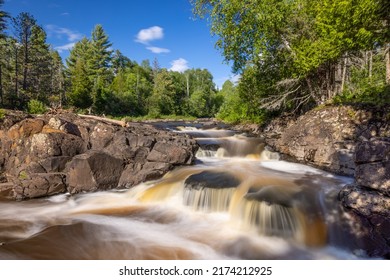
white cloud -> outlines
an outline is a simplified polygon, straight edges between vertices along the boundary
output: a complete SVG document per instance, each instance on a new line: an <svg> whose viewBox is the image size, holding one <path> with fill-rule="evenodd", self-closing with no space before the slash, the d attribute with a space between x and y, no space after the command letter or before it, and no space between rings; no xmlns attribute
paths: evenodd
<svg viewBox="0 0 390 280"><path fill-rule="evenodd" d="M156 47L151 46L146 48L151 51L153 53L158 54L165 53L169 53L170 51L169 49Z"/></svg>
<svg viewBox="0 0 390 280"><path fill-rule="evenodd" d="M54 49L58 51L60 53L62 53L64 51L68 51L72 49L74 47L75 43L74 41L73 43L69 43L65 45L56 47Z"/></svg>
<svg viewBox="0 0 390 280"><path fill-rule="evenodd" d="M188 68L189 70L188 61L182 58L180 58L171 62L171 67L170 69L171 71L182 72L186 71Z"/></svg>
<svg viewBox="0 0 390 280"><path fill-rule="evenodd" d="M149 28L140 30L137 35L135 41L144 44L149 44L149 42L156 40L161 39L164 37L164 33L163 28L162 28L158 26L154 26Z"/></svg>
<svg viewBox="0 0 390 280"><path fill-rule="evenodd" d="M61 13L61 16L69 16L71 14L67 12L63 12L65 13Z"/></svg>
<svg viewBox="0 0 390 280"><path fill-rule="evenodd" d="M239 74L234 75L230 76L230 82L231 80L234 84L238 84L241 78L241 75Z"/></svg>
<svg viewBox="0 0 390 280"><path fill-rule="evenodd" d="M62 38L62 36L66 36L68 41L71 42L73 42L82 39L83 35L80 33L76 31L71 30L67 28L60 27L55 25L46 25L46 28L49 36L54 35L58 37L58 38Z"/></svg>

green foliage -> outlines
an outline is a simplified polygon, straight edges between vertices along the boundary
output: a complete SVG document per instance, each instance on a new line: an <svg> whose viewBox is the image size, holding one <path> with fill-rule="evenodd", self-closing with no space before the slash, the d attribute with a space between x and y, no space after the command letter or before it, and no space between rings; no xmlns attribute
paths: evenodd
<svg viewBox="0 0 390 280"><path fill-rule="evenodd" d="M3 120L5 116L5 112L3 108L2 110L0 107L0 120Z"/></svg>
<svg viewBox="0 0 390 280"><path fill-rule="evenodd" d="M32 114L44 114L47 110L46 106L42 102L38 100L33 99L29 101L27 105L28 105L28 112Z"/></svg>
<svg viewBox="0 0 390 280"><path fill-rule="evenodd" d="M345 90L339 98L352 95L354 100L367 100L371 98L371 103L387 92L378 82L366 81L367 75L354 83L348 83L348 90L344 87L354 74L350 63L346 64L344 60L350 57L354 52L384 48L388 42L390 26L388 1L356 0L337 1L333 0L322 0L318 1L304 0L281 1L269 0L247 0L244 5L240 0L221 1L217 0L192 0L195 14L201 17L207 17L211 23L211 32L218 37L216 45L222 52L226 60L232 62L234 71L243 76L239 85L239 97L229 98L224 102L230 102L236 109L230 109L223 105L219 113L220 116L234 116L233 120L253 116L261 116L264 109L277 112L281 110L295 113L304 111L328 101ZM385 73L383 68L380 73Z"/></svg>
<svg viewBox="0 0 390 280"><path fill-rule="evenodd" d="M333 102L337 104L354 104L354 103L375 105L376 106L385 106L390 104L390 85L386 84L384 58L383 52L373 53L372 63L366 63L362 65L352 65L350 68L350 78L344 90L341 94L334 97ZM362 53L353 60L363 59ZM365 64L371 64L371 68L370 66Z"/></svg>

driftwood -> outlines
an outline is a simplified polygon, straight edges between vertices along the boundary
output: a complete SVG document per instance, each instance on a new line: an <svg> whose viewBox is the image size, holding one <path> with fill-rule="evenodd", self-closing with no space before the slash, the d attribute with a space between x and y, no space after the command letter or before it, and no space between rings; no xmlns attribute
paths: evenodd
<svg viewBox="0 0 390 280"><path fill-rule="evenodd" d="M115 120L104 117L95 116L91 115L87 115L79 114L77 115L82 118L86 118L91 119L108 123L113 124L119 125L123 127L126 127L126 122L122 120Z"/></svg>

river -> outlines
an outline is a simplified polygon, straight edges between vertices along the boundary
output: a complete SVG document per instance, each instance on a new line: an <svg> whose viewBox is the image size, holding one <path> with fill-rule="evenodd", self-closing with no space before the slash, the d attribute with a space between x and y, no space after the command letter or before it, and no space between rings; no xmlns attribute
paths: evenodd
<svg viewBox="0 0 390 280"><path fill-rule="evenodd" d="M260 139L247 137L228 130L215 129L203 130L194 126L173 128L196 138L201 147L197 154L196 164L190 167L178 167L160 180L144 183L128 190L102 192L76 195L64 194L46 198L19 202L0 202L0 259L185 259L356 259L356 252L346 249L349 237L343 230L345 216L336 197L341 187L350 182L351 178L337 176L308 166L279 160L279 155L268 150Z"/></svg>

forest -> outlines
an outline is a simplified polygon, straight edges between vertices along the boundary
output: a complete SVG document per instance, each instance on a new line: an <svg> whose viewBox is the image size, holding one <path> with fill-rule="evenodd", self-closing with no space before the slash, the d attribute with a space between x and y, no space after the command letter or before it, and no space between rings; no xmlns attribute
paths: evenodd
<svg viewBox="0 0 390 280"><path fill-rule="evenodd" d="M114 50L108 36L101 25L97 24L93 29L89 38L85 37L76 43L65 61L47 42L47 34L32 15L26 12L13 16L2 10L4 1L0 0L0 107L23 110L33 113L42 113L51 108L70 108L78 112L107 115L156 118L166 116L216 117L227 122L263 122L271 117L283 114L300 114L315 107L330 104L347 104L384 106L390 104L390 3L386 0L347 0L343 1L327 0L312 1L306 0L246 0L244 6L243 1L191 0L195 17L209 20L212 35L217 37L216 47L221 51L226 61L233 64L232 71L241 76L237 85L227 80L221 89L216 88L211 73L206 69L189 69L182 73L161 68L157 60L138 63L123 55L120 50Z"/></svg>

